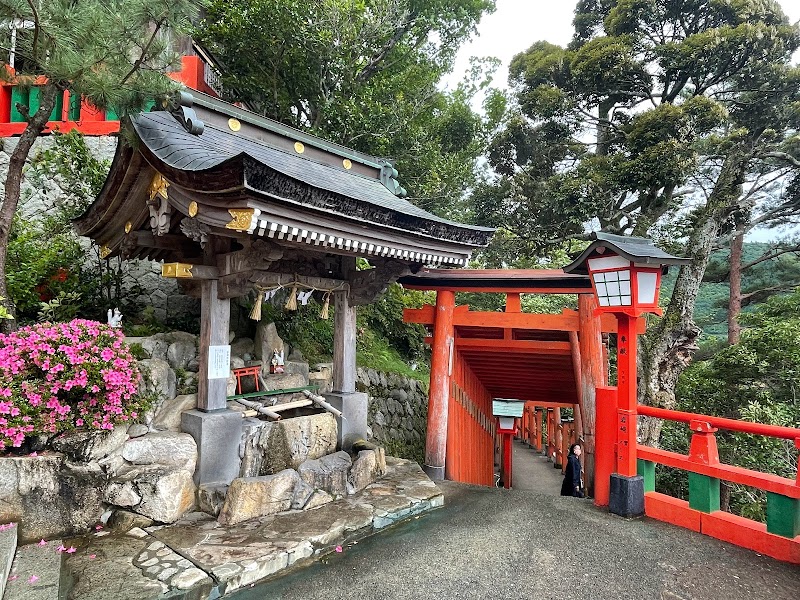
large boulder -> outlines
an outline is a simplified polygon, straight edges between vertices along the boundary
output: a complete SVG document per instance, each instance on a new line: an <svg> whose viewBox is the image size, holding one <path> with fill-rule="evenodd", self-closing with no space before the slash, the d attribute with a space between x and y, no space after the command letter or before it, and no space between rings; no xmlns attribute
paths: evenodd
<svg viewBox="0 0 800 600"><path fill-rule="evenodd" d="M177 379L174 371L166 360L154 358L139 361L139 364L142 369L144 375L140 384L140 393L145 394L155 393L164 399L171 399L175 397Z"/></svg>
<svg viewBox="0 0 800 600"><path fill-rule="evenodd" d="M163 340L152 337L141 339L140 343L146 356L152 359L166 360L166 357L169 344Z"/></svg>
<svg viewBox="0 0 800 600"><path fill-rule="evenodd" d="M294 494L295 488L299 482L298 473L290 468L276 474L261 477L243 478L235 479L229 487L224 504L218 518L219 522L224 525L232 525L250 519L284 511L290 508Z"/></svg>
<svg viewBox="0 0 800 600"><path fill-rule="evenodd" d="M38 456L0 458L0 522L18 522L20 543L24 543L82 533L97 522L104 511L103 498L106 477L98 465L75 465L67 462L62 454L48 454Z"/></svg>
<svg viewBox="0 0 800 600"><path fill-rule="evenodd" d="M194 508L196 490L191 472L182 469L178 470L171 470L159 468L143 470L133 481L135 488L143 500L131 509L137 513L162 523L172 523L176 521L187 512Z"/></svg>
<svg viewBox="0 0 800 600"><path fill-rule="evenodd" d="M244 337L242 338L236 338L231 344L231 354L234 356L239 356L243 357L247 355L253 356L255 351L254 340Z"/></svg>
<svg viewBox="0 0 800 600"><path fill-rule="evenodd" d="M197 405L197 394L189 394L187 395L179 395L172 399L164 401L156 411L152 424L155 429L162 431L181 432L181 413L185 411L194 409Z"/></svg>
<svg viewBox="0 0 800 600"><path fill-rule="evenodd" d="M296 469L307 460L320 458L335 451L337 440L337 424L335 418L329 412L271 422L258 421L257 425L246 430L240 475L245 478L273 474L288 468Z"/></svg>
<svg viewBox="0 0 800 600"><path fill-rule="evenodd" d="M254 344L254 351L256 358L261 359L264 363L266 369L268 370L269 361L272 356L274 350L285 352L285 346L283 340L278 334L275 324L270 322L261 321L257 326Z"/></svg>
<svg viewBox="0 0 800 600"><path fill-rule="evenodd" d="M178 467L192 474L195 468L197 457L197 446L191 435L185 433L165 432L156 432L128 440L122 448L122 457L127 461L135 465L154 465Z"/></svg>
<svg viewBox="0 0 800 600"><path fill-rule="evenodd" d="M61 434L53 440L52 445L55 450L63 453L73 461L82 462L88 462L102 459L110 455L128 440L127 426L121 425L111 430L74 430Z"/></svg>
<svg viewBox="0 0 800 600"><path fill-rule="evenodd" d="M352 463L350 456L347 452L340 451L315 460L308 460L299 466L298 471L301 479L313 488L324 490L335 496L347 495L348 473Z"/></svg>
<svg viewBox="0 0 800 600"><path fill-rule="evenodd" d="M307 386L308 380L302 374L296 373L268 374L268 366L264 366L267 372L262 374L262 380L263 384L260 389L270 391L297 388Z"/></svg>
<svg viewBox="0 0 800 600"><path fill-rule="evenodd" d="M177 369L186 370L190 362L197 357L197 349L195 341L175 341L169 345L166 355L166 360L173 369Z"/></svg>

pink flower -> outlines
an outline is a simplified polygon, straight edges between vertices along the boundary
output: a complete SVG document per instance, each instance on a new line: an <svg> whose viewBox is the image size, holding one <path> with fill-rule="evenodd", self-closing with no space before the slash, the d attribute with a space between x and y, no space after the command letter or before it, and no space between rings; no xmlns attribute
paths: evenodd
<svg viewBox="0 0 800 600"><path fill-rule="evenodd" d="M57 552L61 553L68 549L62 544L63 545L59 545L58 549L57 547Z"/></svg>
<svg viewBox="0 0 800 600"><path fill-rule="evenodd" d="M90 560L91 559L95 559L96 558L96 554L93 554L89 555Z"/></svg>
<svg viewBox="0 0 800 600"><path fill-rule="evenodd" d="M69 554L71 554L76 552L76 548L71 546L70 548L65 551Z"/></svg>
<svg viewBox="0 0 800 600"><path fill-rule="evenodd" d="M35 583L41 578L37 577L39 576L33 575L29 578L28 582L31 584Z"/></svg>
<svg viewBox="0 0 800 600"><path fill-rule="evenodd" d="M339 553L343 552L343 549L341 545L337 545L335 548L335 552Z"/></svg>
<svg viewBox="0 0 800 600"><path fill-rule="evenodd" d="M38 544L38 546L42 547L47 545L47 542L43 539L42 538Z"/></svg>

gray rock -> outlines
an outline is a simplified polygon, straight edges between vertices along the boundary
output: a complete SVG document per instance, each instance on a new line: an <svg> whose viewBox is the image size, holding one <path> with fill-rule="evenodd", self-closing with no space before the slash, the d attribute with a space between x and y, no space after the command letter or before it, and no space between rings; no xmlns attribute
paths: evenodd
<svg viewBox="0 0 800 600"><path fill-rule="evenodd" d="M401 388L396 388L398 389L394 389L390 392L390 396L395 400L400 403L404 403L408 399L408 395L405 390Z"/></svg>
<svg viewBox="0 0 800 600"><path fill-rule="evenodd" d="M142 498L131 481L112 481L105 490L104 499L107 503L121 507L130 507L138 505L141 502Z"/></svg>
<svg viewBox="0 0 800 600"><path fill-rule="evenodd" d="M192 567L181 572L174 577L170 582L173 587L180 590L186 590L204 584L210 584L212 581L210 577L203 571L195 567Z"/></svg>
<svg viewBox="0 0 800 600"><path fill-rule="evenodd" d="M219 515L225 500L229 486L222 484L201 484L198 489L198 507L200 511L216 516Z"/></svg>
<svg viewBox="0 0 800 600"><path fill-rule="evenodd" d="M381 411L377 411L375 414L374 419L373 418L374 422L375 423L382 426L386 424L385 416L384 415Z"/></svg>
<svg viewBox="0 0 800 600"><path fill-rule="evenodd" d="M0 532L0 598L3 597L7 580L17 548L18 528L15 526Z"/></svg>
<svg viewBox="0 0 800 600"><path fill-rule="evenodd" d="M353 463L348 475L348 493L351 494L357 493L378 479L383 473L380 472L378 458L375 450L363 450L359 452L357 459Z"/></svg>
<svg viewBox="0 0 800 600"><path fill-rule="evenodd" d="M146 472L134 480L136 488L143 499L135 508L135 512L162 523L173 523L195 506L195 486L193 480L192 473L183 469L178 470L153 469Z"/></svg>
<svg viewBox="0 0 800 600"><path fill-rule="evenodd" d="M249 338L239 338L234 341L231 345L231 354L237 356L243 356L246 354L254 355L254 341Z"/></svg>
<svg viewBox="0 0 800 600"><path fill-rule="evenodd" d="M194 472L197 456L197 446L191 435L183 433L167 432L155 432L136 438L128 440L123 447L122 454L124 459L136 465L150 465L155 464L159 465L180 467L190 473Z"/></svg>
<svg viewBox="0 0 800 600"><path fill-rule="evenodd" d="M144 338L140 343L145 353L149 358L154 359L166 360L169 344L162 340L151 337L149 338Z"/></svg>
<svg viewBox="0 0 800 600"><path fill-rule="evenodd" d="M103 512L103 493L107 477L96 462L91 466L80 466L65 462L63 455L54 453L35 457L16 457L0 458L0 504L4 521L19 522L19 538L22 543L37 541L42 538L50 539L66 535L83 533L98 521Z"/></svg>
<svg viewBox="0 0 800 600"><path fill-rule="evenodd" d="M264 385L263 389L268 390L275 390L288 389L307 386L307 380L300 374L292 374L288 373L280 374L268 374L269 365L265 365L262 369L262 377Z"/></svg>
<svg viewBox="0 0 800 600"><path fill-rule="evenodd" d="M299 510L304 508L308 501L315 491L312 487L300 479L296 485L292 499L291 508Z"/></svg>
<svg viewBox="0 0 800 600"><path fill-rule="evenodd" d="M301 376L303 381L303 385L308 385L309 379L309 367L308 363L299 361L287 360L284 366L284 372L287 374L292 374Z"/></svg>
<svg viewBox="0 0 800 600"><path fill-rule="evenodd" d="M334 495L345 495L347 491L347 477L352 462L348 453L340 451L317 460L309 460L300 465L298 471L302 480L314 488L322 489Z"/></svg>
<svg viewBox="0 0 800 600"><path fill-rule="evenodd" d="M153 421L153 425L157 430L164 431L181 432L181 413L185 411L194 409L197 405L197 394L189 394L187 395L180 395L170 400L166 400L160 405L155 414Z"/></svg>
<svg viewBox="0 0 800 600"><path fill-rule="evenodd" d="M128 429L128 434L129 438L135 438L140 437L146 434L150 431L146 425L139 423L133 423Z"/></svg>
<svg viewBox="0 0 800 600"><path fill-rule="evenodd" d="M302 510L310 510L317 508L333 501L335 498L324 490L315 490L308 500Z"/></svg>
<svg viewBox="0 0 800 600"><path fill-rule="evenodd" d="M232 370L242 368L246 365L243 357L236 355L232 355L230 361L230 367Z"/></svg>
<svg viewBox="0 0 800 600"><path fill-rule="evenodd" d="M127 510L118 509L113 511L107 523L107 527L116 532L127 532L136 527L143 528L151 526L153 523L152 519Z"/></svg>
<svg viewBox="0 0 800 600"><path fill-rule="evenodd" d="M318 414L282 420L277 422L256 421L255 426L245 431L244 438L240 476L251 477L273 474L288 468L296 469L306 460L320 458L335 451L337 440L337 424L335 418L329 413Z"/></svg>
<svg viewBox="0 0 800 600"><path fill-rule="evenodd" d="M82 430L74 430L60 435L52 441L52 446L56 451L61 452L68 456L71 460L81 462L88 462L105 458L123 445L128 440L127 427L119 426L110 431Z"/></svg>
<svg viewBox="0 0 800 600"><path fill-rule="evenodd" d="M218 519L222 525L232 525L253 518L281 512L290 508L295 488L299 482L299 477L297 472L291 469L287 469L274 475L259 477L235 479L230 485L226 499Z"/></svg>
<svg viewBox="0 0 800 600"><path fill-rule="evenodd" d="M140 391L145 394L156 392L161 397L167 399L175 398L176 392L176 376L174 371L166 361L161 359L154 358L139 361L139 365L142 370L144 375L140 384Z"/></svg>
<svg viewBox="0 0 800 600"><path fill-rule="evenodd" d="M284 343L278 334L275 324L261 321L256 328L256 334L254 344L254 353L257 359L262 359L267 364L273 352L276 348L280 352L285 349Z"/></svg>
<svg viewBox="0 0 800 600"><path fill-rule="evenodd" d="M170 344L167 351L166 356L167 361L173 369L186 369L190 361L197 357L197 348L194 340L190 341L176 341Z"/></svg>

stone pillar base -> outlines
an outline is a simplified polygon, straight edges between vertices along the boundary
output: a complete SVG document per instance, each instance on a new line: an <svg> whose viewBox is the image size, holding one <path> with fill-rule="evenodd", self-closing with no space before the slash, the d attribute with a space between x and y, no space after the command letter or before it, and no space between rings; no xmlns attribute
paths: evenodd
<svg viewBox="0 0 800 600"><path fill-rule="evenodd" d="M638 475L630 477L624 476L614 473L610 477L609 512L625 517L637 517L643 515L645 511L644 502L644 480L642 476Z"/></svg>
<svg viewBox="0 0 800 600"><path fill-rule="evenodd" d="M242 436L242 418L241 413L227 409L205 412L198 410L183 411L181 418L181 430L188 433L194 438L198 448L198 458L193 481L198 485L213 483L226 485L239 476L240 464L239 448Z"/></svg>
<svg viewBox="0 0 800 600"><path fill-rule="evenodd" d="M445 467L441 466L437 466L423 465L423 469L427 476L433 481L443 481L445 478Z"/></svg>
<svg viewBox="0 0 800 600"><path fill-rule="evenodd" d="M358 439L367 439L367 423L368 397L366 393L358 392L347 393L343 392L331 392L322 395L326 401L343 413L344 419L337 418L338 433L337 442L337 448L341 450L348 450L354 441Z"/></svg>

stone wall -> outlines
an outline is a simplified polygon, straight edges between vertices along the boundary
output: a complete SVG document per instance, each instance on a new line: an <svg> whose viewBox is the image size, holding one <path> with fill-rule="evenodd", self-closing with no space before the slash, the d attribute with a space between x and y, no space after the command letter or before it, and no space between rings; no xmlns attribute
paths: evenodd
<svg viewBox="0 0 800 600"><path fill-rule="evenodd" d="M374 440L385 447L390 455L420 460L424 450L427 416L428 394L421 382L393 373L383 373L372 369L358 368L356 389L369 395L369 408L368 417Z"/></svg>

